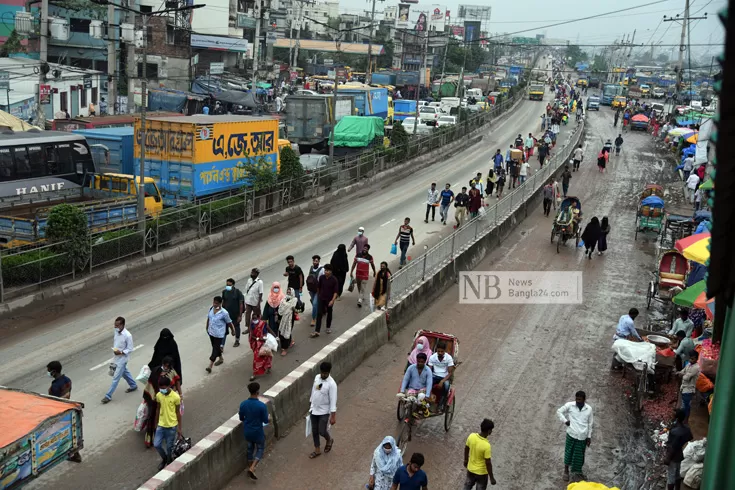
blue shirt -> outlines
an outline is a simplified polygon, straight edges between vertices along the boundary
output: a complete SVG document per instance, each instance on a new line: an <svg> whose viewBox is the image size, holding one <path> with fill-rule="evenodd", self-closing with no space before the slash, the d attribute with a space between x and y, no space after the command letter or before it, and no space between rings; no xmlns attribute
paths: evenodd
<svg viewBox="0 0 735 490"><path fill-rule="evenodd" d="M247 441L262 443L265 439L263 424L268 424L268 412L266 404L257 399L249 398L241 403L239 410L239 419L243 422L244 436Z"/></svg>
<svg viewBox="0 0 735 490"><path fill-rule="evenodd" d="M449 205L454 194L453 191L445 189L440 193L441 199L441 204L445 206Z"/></svg>
<svg viewBox="0 0 735 490"><path fill-rule="evenodd" d="M420 374L415 364L408 367L404 376L401 388L401 392L405 392L407 388L419 391L425 388L427 396L430 395L433 384L433 375L431 370L426 364Z"/></svg>
<svg viewBox="0 0 735 490"><path fill-rule="evenodd" d="M640 340L642 340L636 329L634 324L634 320L628 315L622 315L620 319L616 329L614 340L622 339L626 339L628 336L632 336Z"/></svg>
<svg viewBox="0 0 735 490"><path fill-rule="evenodd" d="M496 153L494 157L493 158L495 167L499 167L502 165L503 161L503 157L500 153Z"/></svg>
<svg viewBox="0 0 735 490"><path fill-rule="evenodd" d="M208 334L216 338L224 338L226 333L227 325L233 322L232 321L226 309L222 308L215 313L214 308L210 308L208 315L209 324L208 327Z"/></svg>
<svg viewBox="0 0 735 490"><path fill-rule="evenodd" d="M424 487L428 487L428 479L426 473L420 469L412 476L409 475L406 465L402 465L396 472L393 478L393 484L398 484L400 490L420 490Z"/></svg>

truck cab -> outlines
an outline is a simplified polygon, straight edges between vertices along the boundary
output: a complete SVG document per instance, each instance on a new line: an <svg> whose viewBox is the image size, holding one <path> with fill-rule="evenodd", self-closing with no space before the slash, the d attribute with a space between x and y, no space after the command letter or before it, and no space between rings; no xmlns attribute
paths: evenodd
<svg viewBox="0 0 735 490"><path fill-rule="evenodd" d="M89 184L94 193L102 193L100 197L125 198L137 197L139 178L126 174L105 173L95 175L93 181ZM145 211L146 215L157 217L161 212L163 207L163 203L160 191L152 177L144 177Z"/></svg>

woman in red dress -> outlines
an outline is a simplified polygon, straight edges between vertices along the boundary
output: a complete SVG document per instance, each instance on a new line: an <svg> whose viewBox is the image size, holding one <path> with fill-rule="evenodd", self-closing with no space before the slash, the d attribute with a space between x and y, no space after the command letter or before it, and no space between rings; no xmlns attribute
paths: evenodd
<svg viewBox="0 0 735 490"><path fill-rule="evenodd" d="M269 374L272 366L272 352L267 350L267 346L264 350L266 336L268 332L275 336L268 326L267 322L261 319L260 315L254 313L249 332L249 342L253 355L253 372L250 381L253 381L257 376L261 376L265 374Z"/></svg>

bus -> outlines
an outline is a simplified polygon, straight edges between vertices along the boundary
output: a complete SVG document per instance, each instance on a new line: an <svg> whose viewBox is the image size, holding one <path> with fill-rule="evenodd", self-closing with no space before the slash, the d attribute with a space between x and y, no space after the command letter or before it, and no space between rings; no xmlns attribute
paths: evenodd
<svg viewBox="0 0 735 490"><path fill-rule="evenodd" d="M56 199L88 185L96 170L90 149L85 138L80 135L65 132L32 130L25 132L0 132L0 206L12 206L32 201Z"/></svg>
<svg viewBox="0 0 735 490"><path fill-rule="evenodd" d="M602 105L611 105L613 100L617 96L623 95L623 86L616 84L606 84L603 86L602 97Z"/></svg>

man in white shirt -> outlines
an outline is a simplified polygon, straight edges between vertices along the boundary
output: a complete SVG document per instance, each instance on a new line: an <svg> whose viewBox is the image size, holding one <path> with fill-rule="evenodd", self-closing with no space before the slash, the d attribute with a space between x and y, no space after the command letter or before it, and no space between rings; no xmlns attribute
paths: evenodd
<svg viewBox="0 0 735 490"><path fill-rule="evenodd" d="M698 186L700 180L698 175L695 173L691 173L686 181L686 185L688 197L691 203L695 202L694 201L694 195Z"/></svg>
<svg viewBox="0 0 735 490"><path fill-rule="evenodd" d="M136 382L127 368L130 353L134 350L133 339L129 331L125 329L125 319L119 316L114 323L115 330L112 350L115 356L113 360L114 370L111 386L109 390L101 401L104 405L110 402L113 394L117 388L121 378L125 379L129 386L125 393L130 393L137 390Z"/></svg>
<svg viewBox="0 0 735 490"><path fill-rule="evenodd" d="M680 312L680 317L674 322L673 327L669 330L668 335L672 336L676 335L680 331L684 331L686 337L690 337L694 329L694 325L691 319L688 318L689 314L688 309L681 309Z"/></svg>
<svg viewBox="0 0 735 490"><path fill-rule="evenodd" d="M579 169L581 162L583 159L583 153L582 144L581 144L574 150L573 155L573 171L575 171Z"/></svg>
<svg viewBox="0 0 735 490"><path fill-rule="evenodd" d="M694 165L694 156L690 156L684 159L683 166L684 180L688 180L689 177L693 169Z"/></svg>
<svg viewBox="0 0 735 490"><path fill-rule="evenodd" d="M320 363L320 374L315 378L310 399L310 420L314 445L314 451L308 456L311 460L321 455L320 444L320 436L325 438L326 442L324 452L329 453L333 447L334 440L330 435L328 429L329 425L336 425L337 384L330 375L332 366L330 362L325 362Z"/></svg>
<svg viewBox="0 0 735 490"><path fill-rule="evenodd" d="M443 389L442 397L438 401L438 411L442 412L450 389L450 380L454 373L455 365L452 356L446 353L446 344L441 341L437 343L435 352L429 357L428 364L432 371L433 377L433 385L442 385Z"/></svg>
<svg viewBox="0 0 735 490"><path fill-rule="evenodd" d="M430 188L427 193L426 210L425 223L428 223L429 214L431 211L432 221L436 220L435 219L435 214L437 206L439 202L440 196L439 192L436 188L436 183L432 183Z"/></svg>
<svg viewBox="0 0 735 490"><path fill-rule="evenodd" d="M586 395L584 391L578 391L575 395L575 402L568 402L557 410L557 417L567 426L564 462L565 467L563 477L564 481L569 481L570 467L573 474L577 475L582 479L586 479L582 472L582 468L584 464L585 452L586 448L590 446L593 421L593 411L590 405L586 404Z"/></svg>
<svg viewBox="0 0 735 490"><path fill-rule="evenodd" d="M527 161L523 161L520 165L519 174L520 184L522 185L525 181L528 175L530 165Z"/></svg>
<svg viewBox="0 0 735 490"><path fill-rule="evenodd" d="M259 318L261 315L261 305L264 287L262 280L258 277L260 272L258 268L253 268L251 271L251 275L246 284L244 296L245 300L245 327L242 332L244 334L248 334L253 312L256 312Z"/></svg>

